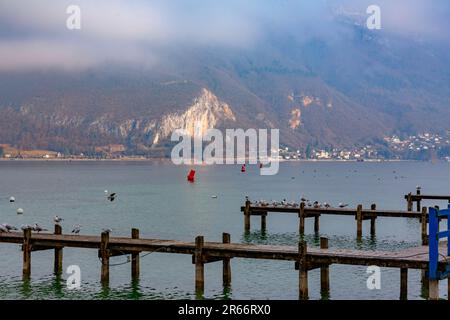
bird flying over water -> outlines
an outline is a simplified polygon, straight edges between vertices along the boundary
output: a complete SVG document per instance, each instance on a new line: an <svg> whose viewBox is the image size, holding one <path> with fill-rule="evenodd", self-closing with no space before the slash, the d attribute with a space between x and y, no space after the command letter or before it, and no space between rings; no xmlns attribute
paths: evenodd
<svg viewBox="0 0 450 320"><path fill-rule="evenodd" d="M116 193L112 193L106 198L110 201L113 202L116 198L117 194L116 196Z"/></svg>

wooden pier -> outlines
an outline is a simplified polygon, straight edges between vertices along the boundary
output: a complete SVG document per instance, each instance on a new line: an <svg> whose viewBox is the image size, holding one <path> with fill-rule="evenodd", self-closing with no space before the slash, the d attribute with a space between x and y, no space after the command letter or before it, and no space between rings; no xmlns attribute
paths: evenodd
<svg viewBox="0 0 450 320"><path fill-rule="evenodd" d="M328 239L322 238L320 242L320 248L308 248L306 242L301 241L297 247L289 246L256 245L231 243L229 234L223 233L223 242L205 242L203 236L197 236L193 242L155 239L140 239L138 229L132 229L131 238L121 237L110 237L109 233L103 233L99 236L75 235L63 235L59 226L55 226L55 234L36 234L27 229L22 233L18 232L0 233L0 242L16 244L21 244L23 253L23 279L30 278L32 252L43 250L54 250L54 272L58 274L62 268L63 247L91 249L97 250L101 263L100 281L105 285L109 284L110 262L110 257L121 255L131 255L131 278L139 278L139 253L144 252L153 252L192 255L192 261L195 266L195 292L199 297L203 296L205 283L204 272L205 264L222 261L223 265L223 286L231 286L231 259L237 258L292 261L298 271L299 281L299 299L308 299L308 271L320 268L321 283L320 288L322 293L328 293L330 285L329 280L330 265L334 264L368 266L373 265L384 267L398 268L401 285L400 298L407 298L407 269L414 269L428 270L428 246L421 246L395 252L328 249ZM429 284L430 299L438 299L438 280L432 280ZM442 246L442 255L439 261L439 268L443 270L447 264L445 246Z"/></svg>
<svg viewBox="0 0 450 320"><path fill-rule="evenodd" d="M252 205L250 201L246 200L245 205L240 208L244 215L244 228L245 232L249 232L251 227L251 216L261 216L261 230L265 230L267 225L266 218L269 213L290 213L297 214L299 219L299 234L305 234L305 220L308 218L314 218L314 232L318 234L320 226L320 220L321 215L332 215L353 216L356 222L356 233L358 238L362 238L362 233L363 221L370 220L370 232L373 237L376 232L376 220L378 217L399 218L412 218L419 219L421 223L421 236L423 245L428 245L427 229L428 217L427 208L423 207L420 213L413 211L385 210L377 210L376 204L372 204L370 209L364 209L362 205L359 205L355 208L331 208L320 207L322 208L307 207L303 201L295 207L291 206L270 206Z"/></svg>
<svg viewBox="0 0 450 320"><path fill-rule="evenodd" d="M414 194L410 193L404 196L404 197L407 202L407 210L412 212L413 208L413 204L415 201L416 205L416 208L417 212L421 212L421 201L424 200L431 200L446 201L450 204L450 196L442 195L431 195L421 194L421 188L417 188L416 193L417 194Z"/></svg>

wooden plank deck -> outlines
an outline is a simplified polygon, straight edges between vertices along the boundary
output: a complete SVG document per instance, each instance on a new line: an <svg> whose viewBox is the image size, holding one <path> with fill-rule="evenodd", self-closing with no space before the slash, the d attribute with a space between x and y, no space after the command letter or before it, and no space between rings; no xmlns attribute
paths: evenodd
<svg viewBox="0 0 450 320"><path fill-rule="evenodd" d="M388 210L380 210L362 209L361 212L365 217L387 217L410 218L421 218L422 213L414 211ZM315 208L305 207L304 211L306 215L312 216L320 214L328 215L332 215L355 216L357 212L357 209L349 208ZM278 206L250 206L250 215L260 215L266 213L272 212L283 213L292 213L299 214L300 208L298 207ZM241 212L245 212L245 206L241 206Z"/></svg>
<svg viewBox="0 0 450 320"><path fill-rule="evenodd" d="M428 246L420 246L413 248L393 252L389 251L377 251L338 249L330 249L308 248L306 259L313 264L376 265L382 267L428 269ZM205 242L202 249L203 255L218 258L242 258L275 260L298 261L299 257L298 247L291 246L258 245L233 243L227 244L216 242ZM160 253L195 254L196 246L195 242L189 242L172 240L150 239L134 239L118 237L110 237L107 249L114 251L133 252L156 252ZM30 243L32 248L44 248L48 249L63 247L101 249L101 236L40 234L32 234ZM0 233L0 242L22 244L24 240L23 234L19 232ZM445 266L446 246L442 244L441 268Z"/></svg>

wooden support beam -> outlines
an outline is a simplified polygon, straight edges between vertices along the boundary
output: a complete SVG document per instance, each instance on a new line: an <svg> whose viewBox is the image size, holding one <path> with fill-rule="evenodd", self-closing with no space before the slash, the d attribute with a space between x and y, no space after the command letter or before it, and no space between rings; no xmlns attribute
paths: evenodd
<svg viewBox="0 0 450 320"><path fill-rule="evenodd" d="M429 300L439 300L439 280L434 280L430 279L429 282Z"/></svg>
<svg viewBox="0 0 450 320"><path fill-rule="evenodd" d="M306 216L305 211L305 203L303 202L300 203L299 216L299 234L302 235L304 234L305 230L305 220Z"/></svg>
<svg viewBox="0 0 450 320"><path fill-rule="evenodd" d="M261 217L261 231L265 231L266 229L266 224L267 212L266 214L262 214Z"/></svg>
<svg viewBox="0 0 450 320"><path fill-rule="evenodd" d="M371 222L370 223L370 233L373 238L376 234L376 221L377 217L375 216L370 218ZM376 211L376 204L372 204L371 206L371 210Z"/></svg>
<svg viewBox="0 0 450 320"><path fill-rule="evenodd" d="M320 269L321 292L322 298L328 298L330 290L329 275L329 267L328 265L326 266L322 266ZM328 238L322 237L320 239L320 248L323 249L328 249Z"/></svg>
<svg viewBox="0 0 450 320"><path fill-rule="evenodd" d="M450 278L447 278L447 299L450 300Z"/></svg>
<svg viewBox="0 0 450 320"><path fill-rule="evenodd" d="M429 244L427 230L427 208L425 207L422 208L421 223L421 233L422 245L424 245L425 246Z"/></svg>
<svg viewBox="0 0 450 320"><path fill-rule="evenodd" d="M23 233L23 244L22 248L23 252L23 280L29 280L31 275L31 229L25 229Z"/></svg>
<svg viewBox="0 0 450 320"><path fill-rule="evenodd" d="M417 207L417 212L420 212L421 210L421 201L419 197L416 201ZM420 188L417 188L416 193L416 195L420 196L421 195L421 191Z"/></svg>
<svg viewBox="0 0 450 320"><path fill-rule="evenodd" d="M138 252L136 253L132 253L131 256L131 276L133 280L135 280L139 278L140 272L140 257ZM132 239L139 239L139 229L133 228L131 232L131 235Z"/></svg>
<svg viewBox="0 0 450 320"><path fill-rule="evenodd" d="M362 206L361 204L357 206L356 218L357 222L357 237L359 240L362 236L362 223L363 219L362 212Z"/></svg>
<svg viewBox="0 0 450 320"><path fill-rule="evenodd" d="M231 259L229 258L224 258L223 261L223 286L226 287L230 287L231 285ZM226 233L223 233L222 238L222 242L225 244L229 244L231 243L231 239L230 234Z"/></svg>
<svg viewBox="0 0 450 320"><path fill-rule="evenodd" d="M298 248L299 262L299 299L302 300L307 300L308 298L308 272L306 255L307 253L307 245L305 241L300 241L299 244Z"/></svg>
<svg viewBox="0 0 450 320"><path fill-rule="evenodd" d="M195 288L196 296L199 298L203 297L204 291L204 264L203 257L204 237L202 236L197 236L195 239Z"/></svg>
<svg viewBox="0 0 450 320"><path fill-rule="evenodd" d="M59 247L54 249L54 274L56 275L60 275L62 274L63 262L63 247ZM62 233L62 228L59 224L55 224L54 233L56 235L61 235Z"/></svg>
<svg viewBox="0 0 450 320"><path fill-rule="evenodd" d="M249 224L251 223L250 220L251 215L250 208L250 200L247 199L245 203L244 216L244 229L246 233L249 232L250 232L251 225Z"/></svg>
<svg viewBox="0 0 450 320"><path fill-rule="evenodd" d="M109 283L109 268L110 252L108 246L109 248L109 233L107 232L102 232L101 237L100 251L101 261L102 266L101 267L101 281L102 285L108 285Z"/></svg>
<svg viewBox="0 0 450 320"><path fill-rule="evenodd" d="M407 196L407 211L412 211L413 206L412 199L412 195L410 192Z"/></svg>
<svg viewBox="0 0 450 320"><path fill-rule="evenodd" d="M408 282L408 269L406 268L401 268L400 271L400 300L407 300Z"/></svg>
<svg viewBox="0 0 450 320"><path fill-rule="evenodd" d="M316 234L319 233L319 219L320 215L315 215L314 218L314 231Z"/></svg>

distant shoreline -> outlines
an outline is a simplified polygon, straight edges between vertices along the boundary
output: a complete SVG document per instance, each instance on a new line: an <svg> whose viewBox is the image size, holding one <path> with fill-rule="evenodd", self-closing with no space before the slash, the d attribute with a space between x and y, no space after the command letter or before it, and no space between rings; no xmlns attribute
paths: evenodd
<svg viewBox="0 0 450 320"><path fill-rule="evenodd" d="M15 158L0 158L0 162L160 162L171 163L171 158L131 158L109 159L84 159L78 158L72 159L56 158L50 159L28 158L23 159ZM282 162L316 162L320 163L329 162L354 163L362 163L367 162L372 163L395 162L431 162L431 160L424 161L422 160L410 160L392 159L386 160L370 159L362 161L352 160L326 159L298 159L294 160L278 159L275 161ZM448 162L443 160L439 160L439 162ZM185 164L188 165L194 165L192 164Z"/></svg>

